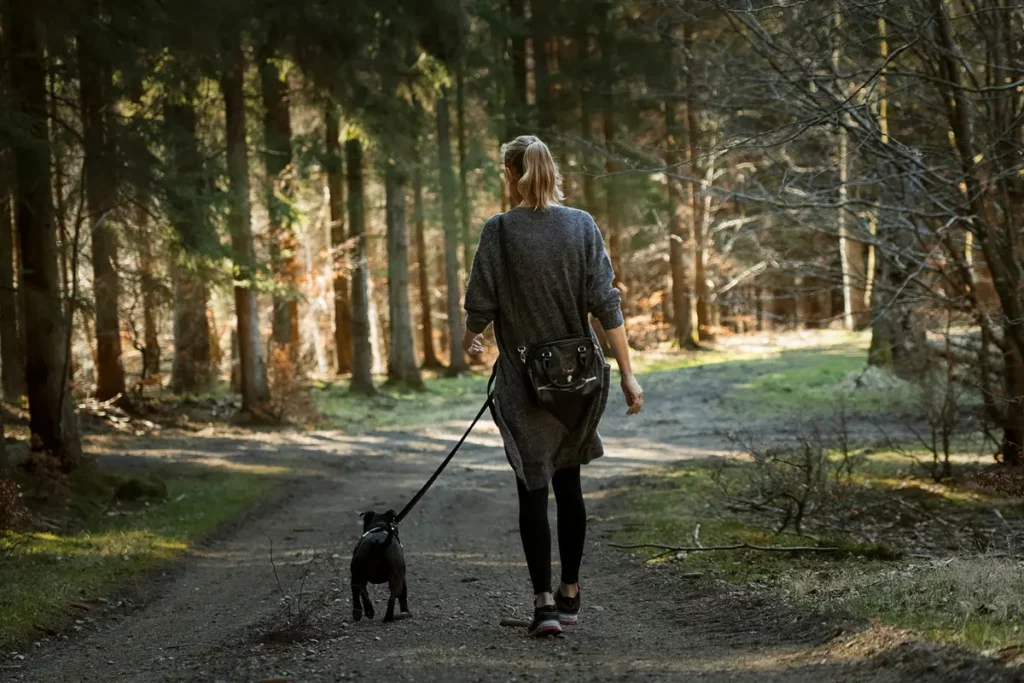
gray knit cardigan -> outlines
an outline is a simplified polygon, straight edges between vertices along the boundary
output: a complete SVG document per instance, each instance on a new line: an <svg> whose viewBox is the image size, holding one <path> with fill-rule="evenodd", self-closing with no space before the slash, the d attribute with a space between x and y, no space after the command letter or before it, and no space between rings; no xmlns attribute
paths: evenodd
<svg viewBox="0 0 1024 683"><path fill-rule="evenodd" d="M545 488L555 470L587 463L603 454L603 444L596 429L607 404L610 383L609 368L599 348L599 365L604 375L603 391L590 402L577 428L571 432L551 412L532 404L522 362L516 349L520 341L532 344L576 336L593 335L593 330L581 320L578 301L585 296L585 308L607 331L623 325L619 290L613 286L613 272L601 234L591 215L583 211L557 206L543 211L520 206L504 214L505 248L509 260L507 277L499 243L498 215L486 221L473 263L465 299L468 330L481 334L493 321L499 352L495 381L495 399L492 414L503 439L508 460L518 476L529 489ZM508 276L515 280L516 308L512 315Z"/></svg>

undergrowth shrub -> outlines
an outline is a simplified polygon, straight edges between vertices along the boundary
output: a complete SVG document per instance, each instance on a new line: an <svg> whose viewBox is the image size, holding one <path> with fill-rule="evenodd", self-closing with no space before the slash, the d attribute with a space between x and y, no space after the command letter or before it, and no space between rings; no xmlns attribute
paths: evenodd
<svg viewBox="0 0 1024 683"><path fill-rule="evenodd" d="M862 458L851 453L844 414L839 414L834 431L825 435L817 423L798 425L791 435L769 443L760 443L736 434L726 434L729 440L748 454L753 462L746 463L724 460L717 465L711 477L728 504L735 509L768 513L776 518L775 533L779 534L790 528L802 535L807 520L815 515L834 509L847 499L853 484L853 476Z"/></svg>
<svg viewBox="0 0 1024 683"><path fill-rule="evenodd" d="M25 538L16 533L28 527L30 520L30 515L22 500L22 495L19 487L16 482L11 479L0 476L0 564L4 563L14 552L17 548L24 544Z"/></svg>
<svg viewBox="0 0 1024 683"><path fill-rule="evenodd" d="M293 360L287 346L274 345L271 357L269 382L271 394L270 415L275 421L302 424L311 424L317 422L320 416L315 404L310 386L301 370Z"/></svg>

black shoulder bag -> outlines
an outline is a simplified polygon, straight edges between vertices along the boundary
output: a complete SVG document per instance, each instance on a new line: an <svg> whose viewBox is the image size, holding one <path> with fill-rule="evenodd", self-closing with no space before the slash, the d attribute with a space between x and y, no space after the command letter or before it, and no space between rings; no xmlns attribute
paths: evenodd
<svg viewBox="0 0 1024 683"><path fill-rule="evenodd" d="M590 328L589 319L586 312L585 286L578 303L583 336L527 345L517 324L515 288L505 243L504 216L500 215L498 221L500 254L504 265L512 308L509 312L520 360L524 364L529 384L536 402L543 406L557 405L569 397L588 397L601 389L603 374L600 370L594 339L588 332Z"/></svg>

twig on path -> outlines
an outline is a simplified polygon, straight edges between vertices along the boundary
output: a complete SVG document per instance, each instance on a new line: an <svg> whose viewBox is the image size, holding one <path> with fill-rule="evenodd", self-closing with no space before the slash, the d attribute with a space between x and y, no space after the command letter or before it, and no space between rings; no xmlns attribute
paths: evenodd
<svg viewBox="0 0 1024 683"><path fill-rule="evenodd" d="M610 547L625 549L639 549L646 548L659 549L666 552L654 557L659 557L670 553L677 552L725 551L746 549L760 551L783 552L833 552L841 549L837 547L825 546L762 546L746 543L716 546L673 546L654 543L618 544L612 543Z"/></svg>

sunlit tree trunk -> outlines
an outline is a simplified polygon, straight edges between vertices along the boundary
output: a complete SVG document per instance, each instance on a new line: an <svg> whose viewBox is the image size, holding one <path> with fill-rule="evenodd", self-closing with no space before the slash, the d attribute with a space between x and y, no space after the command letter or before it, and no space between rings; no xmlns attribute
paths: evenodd
<svg viewBox="0 0 1024 683"><path fill-rule="evenodd" d="M429 262L426 245L422 171L421 157L417 151L413 180L414 213L417 266L417 276L421 313L421 328L424 369L438 369L443 367L435 351L431 289L429 278Z"/></svg>
<svg viewBox="0 0 1024 683"><path fill-rule="evenodd" d="M352 326L348 272L349 267L348 248L346 244L345 219L344 166L339 142L340 128L336 105L328 104L326 115L326 142L329 201L331 224L330 238L333 257L334 316L335 322L334 337L338 374L350 373L352 366Z"/></svg>
<svg viewBox="0 0 1024 683"><path fill-rule="evenodd" d="M97 375L96 398L102 401L125 396L125 377L123 367L118 305L119 299L119 282L117 260L118 240L114 212L116 198L115 143L110 134L109 112L112 106L108 99L112 85L110 65L99 55L99 47L94 44L94 37L87 31L78 36L79 86L83 132L85 193L88 208L85 221L91 236L94 298L95 302L95 331L97 342Z"/></svg>
<svg viewBox="0 0 1024 683"><path fill-rule="evenodd" d="M365 237L366 230L365 219L363 176L363 149L360 139L352 138L346 141L346 166L348 185L348 205L350 236L352 241L351 272L352 344L352 374L350 389L353 393L371 395L375 393L372 374L374 361L371 343L371 330L367 255Z"/></svg>
<svg viewBox="0 0 1024 683"><path fill-rule="evenodd" d="M12 179L9 167L13 163L13 156L4 154L0 160L3 165L0 169L0 388L3 398L9 401L17 400L26 393L25 374L25 353L22 341L22 327L19 316L18 293L15 280L14 257L15 253L11 189Z"/></svg>
<svg viewBox="0 0 1024 683"><path fill-rule="evenodd" d="M228 36L227 56L221 87L225 103L225 115L230 207L228 222L231 238L235 285L234 292L241 372L242 410L258 411L270 401L270 394L260 333L259 314L255 285L255 255L252 237L248 153L246 135L244 81L246 65L239 34L235 31Z"/></svg>
<svg viewBox="0 0 1024 683"><path fill-rule="evenodd" d="M3 34L9 44L11 88L25 129L13 140L17 183L16 214L21 271L21 289L24 305L21 317L25 325L26 375L31 430L44 449L58 458L67 471L80 464L82 453L77 424L68 384L66 321L61 303L56 233L51 192L50 146L46 108L46 68L39 33L41 4L6 0L3 6Z"/></svg>
<svg viewBox="0 0 1024 683"><path fill-rule="evenodd" d="M701 148L702 128L699 107L696 101L696 81L694 72L696 68L696 60L693 52L694 40L691 26L687 24L683 27L686 61L685 80L688 139L688 168L693 180L690 193L692 212L694 263L694 304L696 313L698 338L703 341L713 338L709 315L709 297L706 272L707 254L706 225L704 220L706 213L703 203L702 182L698 179L703 178L707 171L702 165Z"/></svg>
<svg viewBox="0 0 1024 683"><path fill-rule="evenodd" d="M448 98L448 91L444 90L436 103L437 137L439 152L439 165L445 250L445 272L447 291L447 306L450 360L447 374L454 376L468 371L469 367L461 345L463 333L461 306L461 288L458 258L458 226L456 214L455 180L452 161Z"/></svg>
<svg viewBox="0 0 1024 683"><path fill-rule="evenodd" d="M274 50L268 47L261 51L259 68L264 114L264 162L266 174L265 195L269 221L269 249L277 286L273 298L272 337L275 344L288 350L293 361L297 360L299 351L298 324L298 283L297 242L291 222L291 184L284 174L292 161L291 122L287 82L279 71Z"/></svg>
<svg viewBox="0 0 1024 683"><path fill-rule="evenodd" d="M406 220L406 189L407 179L404 172L392 164L385 171L387 240L388 260L388 289L390 332L390 341L387 365L388 382L398 382L420 388L422 383L416 358L411 319L409 292L408 242Z"/></svg>

